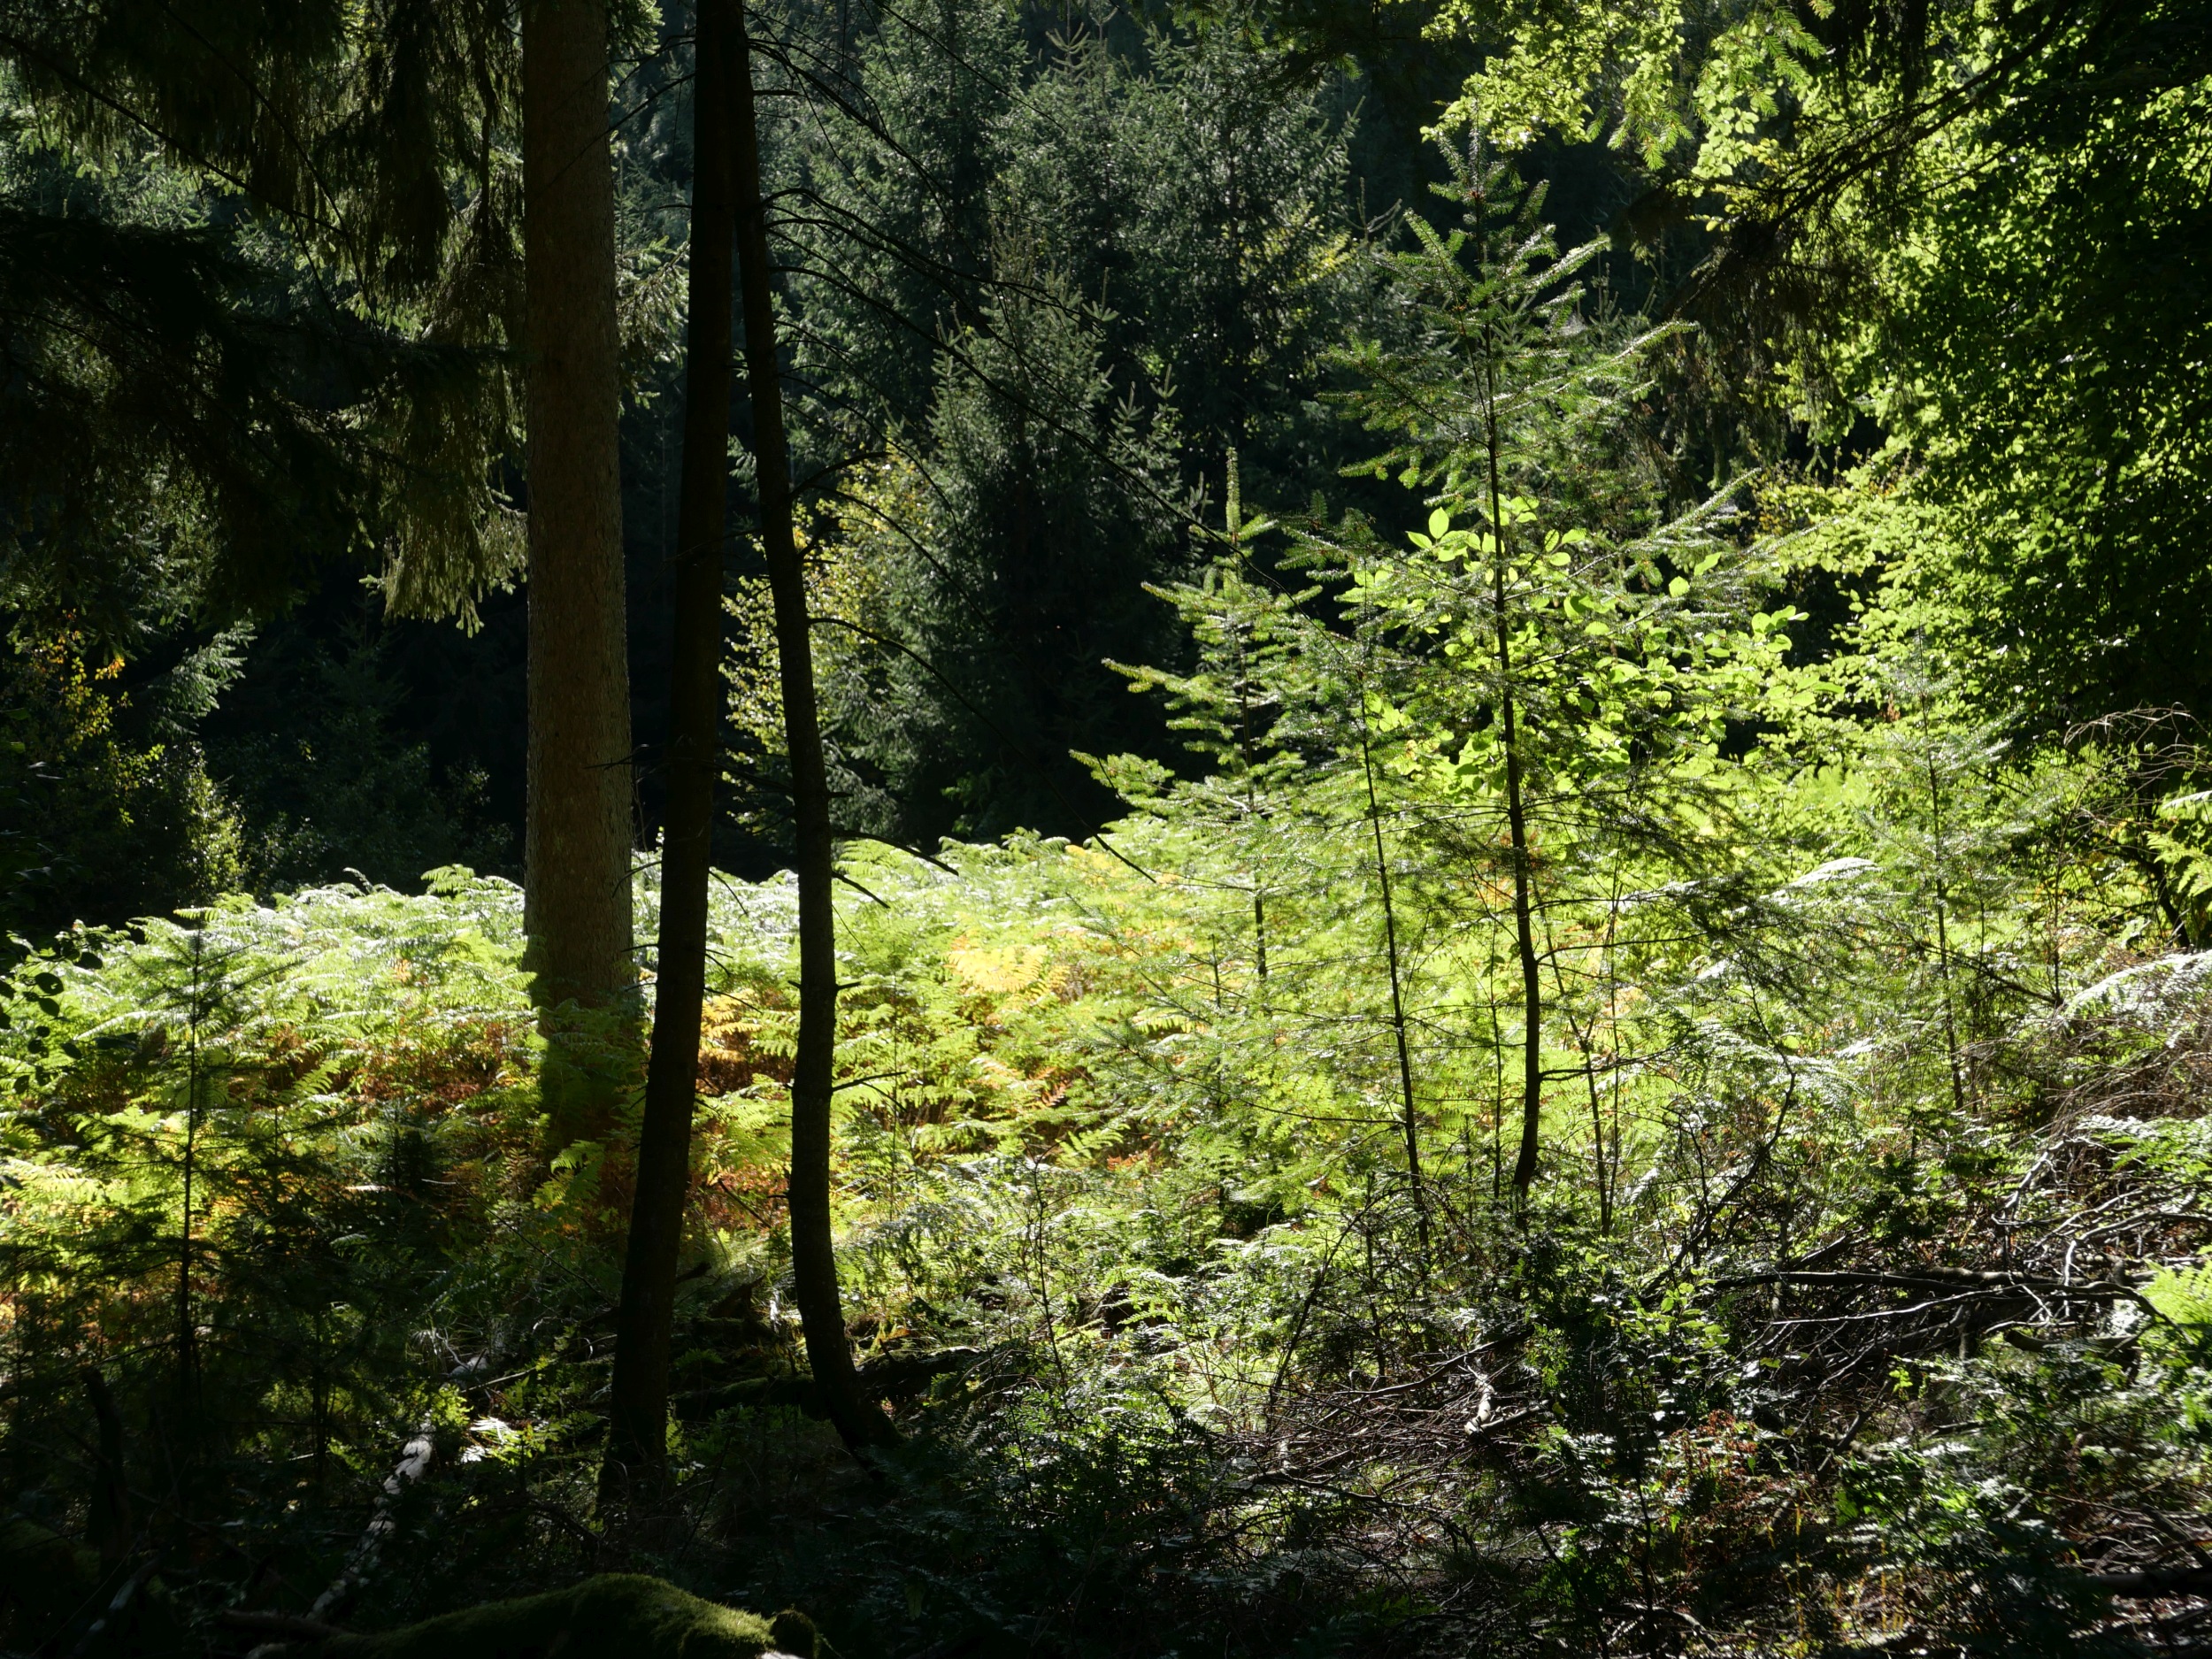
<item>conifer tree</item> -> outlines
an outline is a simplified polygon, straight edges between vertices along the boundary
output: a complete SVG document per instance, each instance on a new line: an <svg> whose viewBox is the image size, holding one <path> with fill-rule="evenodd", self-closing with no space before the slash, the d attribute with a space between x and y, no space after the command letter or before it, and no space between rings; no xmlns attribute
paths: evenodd
<svg viewBox="0 0 2212 1659"><path fill-rule="evenodd" d="M810 205L792 231L795 360L816 396L799 404L800 418L889 467L846 478L846 531L869 571L870 614L845 618L894 642L823 641L833 745L864 798L841 803L850 826L924 845L941 833L996 835L1018 826L1086 835L1116 804L1065 759L1070 749L1166 751L1153 709L1123 697L1102 657L1168 664L1175 643L1141 587L1191 574L1179 532L1200 479L1218 480L1223 446L1235 444L1260 490L1296 493L1332 474L1330 422L1310 396L1324 378L1323 355L1371 283L1348 250L1358 230L1348 176L1348 122L1331 114L1331 96L1233 27L1186 32L1082 21L1026 62L1015 19L976 0L949 0L920 12L887 13L859 45L856 117L833 120L785 164Z"/></svg>
<svg viewBox="0 0 2212 1659"><path fill-rule="evenodd" d="M1229 452L1223 528L1204 535L1216 557L1195 580L1148 589L1173 605L1192 639L1197 660L1187 673L1156 666L1112 665L1140 692L1161 691L1168 700L1170 728L1185 733L1185 746L1209 767L1206 776L1171 791L1169 769L1130 755L1086 760L1106 785L1138 808L1201 823L1236 849L1246 867L1251 892L1253 971L1263 996L1269 974L1268 900L1272 875L1271 822L1306 762L1300 743L1312 740L1317 680L1300 663L1300 611L1321 595L1319 586L1289 591L1255 575L1257 541L1277 527L1273 520L1245 511L1236 450Z"/></svg>
<svg viewBox="0 0 2212 1659"><path fill-rule="evenodd" d="M498 17L477 6L356 18L337 8L104 4L63 11L28 4L0 9L0 45L21 101L9 119L1 199L0 277L12 365L0 433L13 495L6 513L12 598L35 616L65 609L118 643L129 636L113 601L147 582L149 564L205 616L263 614L293 598L324 558L382 559L389 593L402 608L458 611L512 568L488 463L505 438L505 398L488 326L501 301L497 257L503 227L488 139L506 84Z"/></svg>
<svg viewBox="0 0 2212 1659"><path fill-rule="evenodd" d="M34 326L42 373L20 389L37 413L7 433L33 490L21 513L52 551L50 502L116 494L116 480L167 468L187 488L119 499L125 518L178 518L214 552L210 605L234 613L281 605L298 588L314 553L383 556L388 596L401 611L465 613L485 585L515 573L514 537L493 476L513 422L501 346L519 347L528 415L531 755L526 856L534 956L544 1004L605 1002L630 983L628 720L617 428L620 404L605 0L525 0L518 40L504 4L245 5L103 3L64 14L31 4L0 9L0 46L39 110L86 155L110 160L148 146L309 262L336 303L269 326L271 273L221 262L222 241L41 212L21 218L0 259L0 284L41 294L13 314L61 324ZM499 160L518 115L521 131L521 293L514 293L514 197ZM94 373L86 373L72 311L114 319L92 334ZM563 1139L604 1125L562 1124ZM387 336L363 342L364 315ZM242 422L229 400L260 405Z"/></svg>
<svg viewBox="0 0 2212 1659"><path fill-rule="evenodd" d="M1752 602L1753 564L1724 537L1734 507L1725 493L1678 519L1661 516L1659 479L1638 458L1630 414L1654 345L1666 333L1622 326L1583 281L1602 243L1560 253L1540 217L1542 196L1476 143L1440 192L1461 205L1464 223L1446 234L1412 218L1413 249L1393 257L1397 299L1411 314L1404 344L1367 343L1348 359L1363 381L1345 401L1367 426L1396 441L1371 465L1425 492L1432 512L1407 557L1353 520L1334 534L1308 530L1300 558L1333 563L1350 585L1356 631L1378 636L1395 662L1358 680L1363 749L1371 719L1390 768L1431 803L1426 835L1463 858L1503 861L1501 924L1509 929L1520 1022L1519 1137L1510 1184L1524 1200L1539 1172L1548 1034L1563 979L1553 941L1588 897L1571 878L1602 850L1617 864L1700 878L1674 890L1698 926L1721 926L1724 908L1695 847L1726 806L1711 781L1727 720L1749 706L1778 661L1789 608L1759 614Z"/></svg>

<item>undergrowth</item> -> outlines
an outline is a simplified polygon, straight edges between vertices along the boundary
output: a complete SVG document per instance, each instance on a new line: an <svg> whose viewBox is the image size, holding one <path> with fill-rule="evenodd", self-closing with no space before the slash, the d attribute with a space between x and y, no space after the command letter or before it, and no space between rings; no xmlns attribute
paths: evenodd
<svg viewBox="0 0 2212 1659"><path fill-rule="evenodd" d="M904 1444L864 1471L813 1417L787 1294L781 1167L793 1013L790 885L718 882L693 1214L675 1360L677 1493L665 1510L611 1525L593 1505L628 1171L620 1140L546 1155L516 888L449 870L418 898L357 885L19 945L0 1011L6 1400L12 1650L247 1650L240 1612L306 1615L366 1630L611 1568L646 1569L742 1607L806 1606L842 1654L2143 1652L2187 1647L2200 1624L2212 1366L2202 1079L2212 1048L2212 956L2168 949L2093 753L2020 766L1969 741L1892 727L1859 759L1762 798L1761 886L1728 931L1633 937L1637 894L1578 924L1533 1198L1514 1203L1500 1135L1518 1109L1470 933L1409 858L1402 966L1423 1164L1409 1170L1372 899L1322 835L1269 872L1270 967L1258 972L1244 845L1160 810L1119 826L1109 849L1025 839L921 859L851 846L841 908L840 1257L863 1371L895 1403ZM1914 772L1984 799L1973 844L1913 820ZM126 1588L142 1617L89 1628ZM591 1040L634 1049L618 1013Z"/></svg>

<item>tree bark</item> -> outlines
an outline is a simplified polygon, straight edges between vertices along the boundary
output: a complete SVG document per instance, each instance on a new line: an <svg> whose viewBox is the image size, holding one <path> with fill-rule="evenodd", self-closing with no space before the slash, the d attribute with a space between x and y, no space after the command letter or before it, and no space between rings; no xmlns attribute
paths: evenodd
<svg viewBox="0 0 2212 1659"><path fill-rule="evenodd" d="M618 431L620 395L604 0L525 0L521 13L528 507L528 726L525 922L540 1009L609 1004L632 983L630 738ZM557 1121L556 1137L572 1140L604 1125Z"/></svg>
<svg viewBox="0 0 2212 1659"><path fill-rule="evenodd" d="M104 1567L112 1568L128 1558L132 1551L134 1530L125 1456L125 1432L120 1412L103 1372L96 1366L82 1367L80 1376L94 1411L97 1432L97 1451L88 1528Z"/></svg>
<svg viewBox="0 0 2212 1659"><path fill-rule="evenodd" d="M752 405L761 534L771 592L794 802L799 895L800 1017L792 1086L792 1148L788 1193L795 1298L803 1320L809 1360L825 1409L848 1446L856 1451L890 1439L894 1430L881 1412L861 1400L844 1328L833 1253L830 1195L831 1115L837 995L829 792L812 674L808 605L796 541L772 295L772 277L746 18L741 0L731 77L733 184L748 385Z"/></svg>
<svg viewBox="0 0 2212 1659"><path fill-rule="evenodd" d="M670 697L671 716L654 1018L611 1382L611 1436L601 1489L609 1496L649 1495L664 1485L673 1299L686 1203L706 963L713 795L722 713L723 572L726 531L733 288L733 226L729 192L729 0L698 0L693 93L695 173L689 245L686 395Z"/></svg>

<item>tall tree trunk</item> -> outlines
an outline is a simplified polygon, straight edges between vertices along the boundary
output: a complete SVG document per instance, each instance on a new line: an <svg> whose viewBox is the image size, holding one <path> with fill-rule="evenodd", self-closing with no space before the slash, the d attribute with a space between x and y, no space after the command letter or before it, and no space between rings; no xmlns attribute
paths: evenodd
<svg viewBox="0 0 2212 1659"><path fill-rule="evenodd" d="M664 1481L666 1420L674 1284L684 1217L706 962L710 843L721 714L722 588L726 519L733 292L733 226L729 194L729 0L698 0L694 88L695 173L688 256L688 335L670 700L671 715L654 1020L611 1383L611 1434L601 1486L609 1495L649 1494Z"/></svg>
<svg viewBox="0 0 2212 1659"><path fill-rule="evenodd" d="M526 835L526 926L539 1007L608 1004L632 983L630 740L618 430L620 401L605 8L603 0L524 0L521 19L528 486L528 792ZM557 1103L555 1133L565 1140L604 1130L595 1121L562 1123Z"/></svg>
<svg viewBox="0 0 2212 1659"><path fill-rule="evenodd" d="M837 913L831 902L829 773L822 759L822 726L814 703L814 649L808 634L805 576L792 522L790 450L784 439L783 387L776 356L776 319L768 254L768 204L760 189L760 133L753 106L752 51L741 1L730 75L731 187L737 211L738 289L745 320L745 381L753 399L753 452L760 496L760 538L776 619L776 657L782 684L784 745L791 753L791 801L797 824L799 879L799 1041L791 1066L791 1278L816 1388L846 1445L856 1451L892 1438L890 1419L861 1398L837 1285L837 1261L830 1234L830 1084L837 1048Z"/></svg>

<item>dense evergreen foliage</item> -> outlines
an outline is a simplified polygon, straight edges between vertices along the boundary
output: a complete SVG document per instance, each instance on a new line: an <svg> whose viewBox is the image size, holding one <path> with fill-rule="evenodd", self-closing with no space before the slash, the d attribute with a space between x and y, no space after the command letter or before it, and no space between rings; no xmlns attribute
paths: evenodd
<svg viewBox="0 0 2212 1659"><path fill-rule="evenodd" d="M2183 0L1201 6L687 3L607 9L616 250L578 278L618 295L627 625L555 615L585 657L627 666L636 754L589 756L525 689L531 411L565 413L526 324L522 31L552 4L0 0L0 1658L580 1650L868 1655L2143 1655L2212 1652L2212 749L2204 741L2206 17ZM560 877L536 815L553 762L634 797L632 933L611 987L548 993Z"/></svg>

